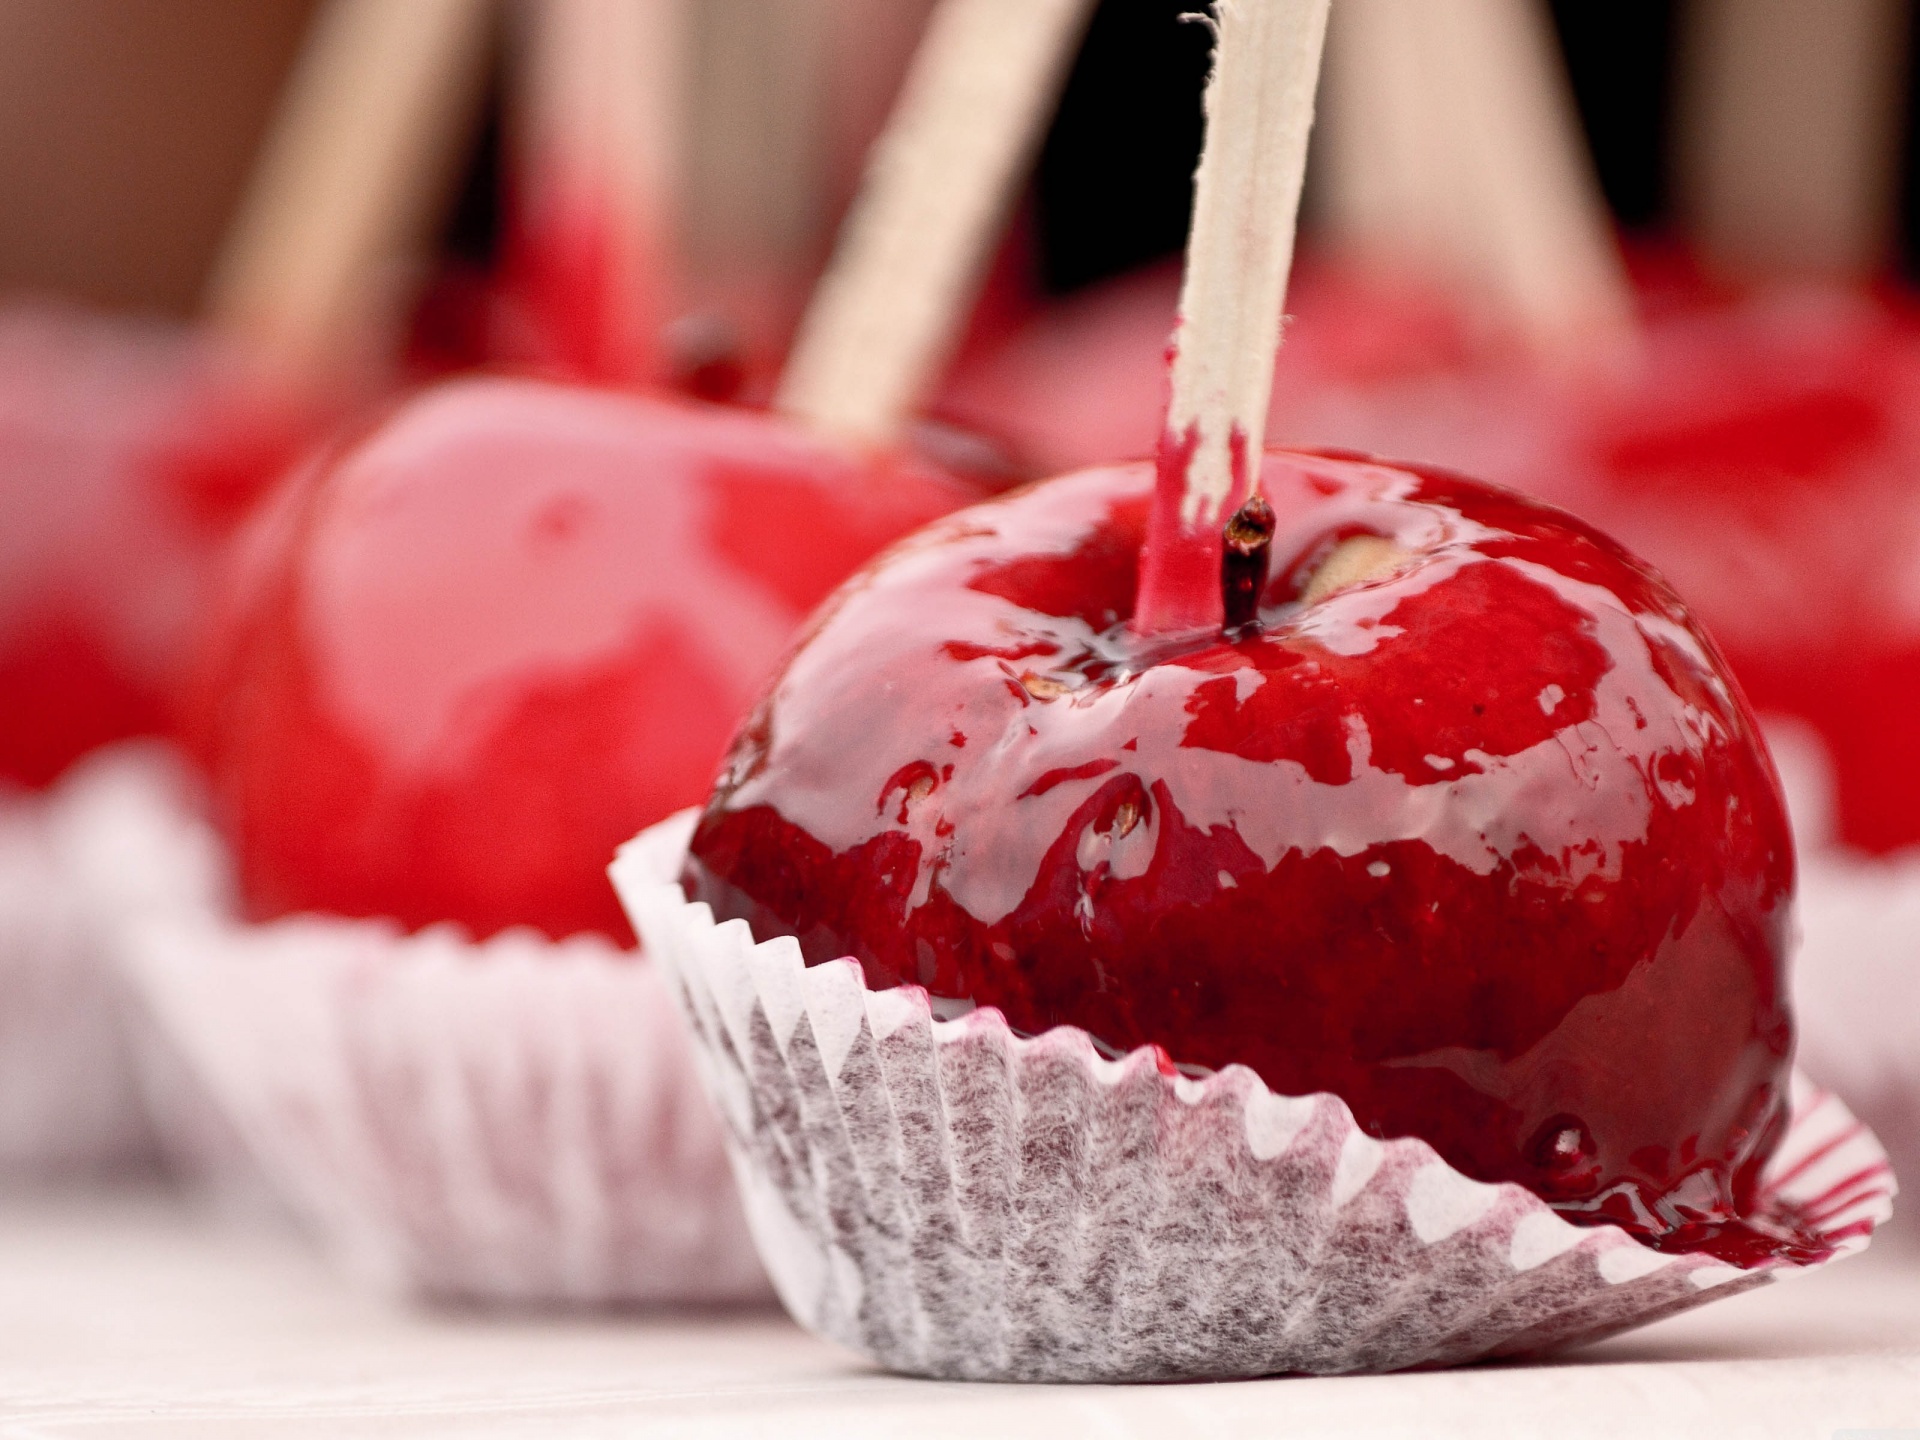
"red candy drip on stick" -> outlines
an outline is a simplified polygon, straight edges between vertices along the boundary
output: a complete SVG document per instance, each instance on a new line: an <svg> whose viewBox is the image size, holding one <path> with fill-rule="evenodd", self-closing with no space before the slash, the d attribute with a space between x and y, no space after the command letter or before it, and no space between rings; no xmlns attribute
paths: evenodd
<svg viewBox="0 0 1920 1440"><path fill-rule="evenodd" d="M1159 455L1157 487L1142 564L1135 627L1145 635L1221 624L1220 528L1249 493L1248 457L1261 454L1313 110L1313 98L1329 8L1324 0L1311 3L1222 5L1217 18L1221 41L1207 95L1209 141L1198 172L1191 235L1172 360L1172 391Z"/></svg>

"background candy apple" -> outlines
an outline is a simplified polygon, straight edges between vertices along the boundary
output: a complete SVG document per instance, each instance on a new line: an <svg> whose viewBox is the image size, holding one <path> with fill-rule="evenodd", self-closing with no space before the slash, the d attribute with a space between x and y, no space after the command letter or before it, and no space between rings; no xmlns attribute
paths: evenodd
<svg viewBox="0 0 1920 1440"><path fill-rule="evenodd" d="M0 780L33 786L47 785L87 750L125 736L167 731L176 718L180 678L222 548L250 503L303 443L312 418L253 385L212 347L169 325L109 319L62 307L13 305L0 316L0 574Z"/></svg>
<svg viewBox="0 0 1920 1440"><path fill-rule="evenodd" d="M601 869L620 838L703 796L728 735L810 608L883 544L972 497L959 484L913 462L874 461L761 415L521 381L472 379L427 391L293 486L245 539L237 584L206 675L208 745L222 815L236 846L248 903L257 918L306 909L394 917L411 926L454 919L482 934L525 923L559 937L582 929L627 934Z"/></svg>

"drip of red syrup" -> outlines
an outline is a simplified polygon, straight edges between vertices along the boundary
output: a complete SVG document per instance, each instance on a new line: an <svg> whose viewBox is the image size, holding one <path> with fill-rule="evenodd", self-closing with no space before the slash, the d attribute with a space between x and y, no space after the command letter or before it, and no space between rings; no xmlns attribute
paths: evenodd
<svg viewBox="0 0 1920 1440"><path fill-rule="evenodd" d="M1222 548L1221 527L1249 492L1245 432L1236 424L1229 435L1231 482L1228 501L1217 514L1209 512L1190 521L1183 513L1189 476L1200 445L1197 421L1180 434L1164 432L1155 459L1156 484L1140 565L1139 597L1134 619L1135 628L1146 636L1189 630L1217 630L1224 623L1220 578Z"/></svg>
<svg viewBox="0 0 1920 1440"><path fill-rule="evenodd" d="M633 237L642 230L618 211L619 200L592 174L556 153L549 155L537 185L520 186L503 264L503 289L521 327L522 359L538 372L589 383L638 385L662 379L659 327L667 305L661 289L661 256L642 253Z"/></svg>
<svg viewBox="0 0 1920 1440"><path fill-rule="evenodd" d="M1794 860L1777 783L1740 692L1671 590L1612 542L1562 513L1453 475L1321 454L1269 452L1258 488L1275 511L1270 574L1251 625L1160 632L1138 624L1136 580L1158 478L1147 464L1086 471L960 513L865 572L815 624L737 738L690 847L685 892L765 937L795 935L809 964L853 956L874 988L916 984L944 1002L996 1007L1022 1033L1075 1024L1115 1052L1153 1044L1188 1066L1248 1065L1280 1094L1336 1093L1375 1136L1419 1136L1470 1177L1528 1185L1572 1221L1619 1224L1660 1249L1704 1249L1741 1265L1825 1254L1833 1240L1761 1196L1760 1173L1784 1129L1791 1032L1784 984ZM1357 534L1388 539L1404 556L1390 571L1311 599L1308 583L1332 549Z"/></svg>

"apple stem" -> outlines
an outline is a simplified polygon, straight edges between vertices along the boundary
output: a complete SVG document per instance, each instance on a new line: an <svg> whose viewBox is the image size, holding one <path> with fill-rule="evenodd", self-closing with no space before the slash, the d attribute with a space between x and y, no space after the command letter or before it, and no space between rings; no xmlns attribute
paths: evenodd
<svg viewBox="0 0 1920 1440"><path fill-rule="evenodd" d="M887 127L877 142L833 257L802 322L775 400L779 409L829 434L867 445L891 445L946 363L988 258L1091 10L1093 0L940 0L914 59Z"/></svg>
<svg viewBox="0 0 1920 1440"><path fill-rule="evenodd" d="M664 302L662 279L668 272L678 165L681 62L686 52L685 0L535 0L522 16L511 261L542 324L543 340L570 371L591 379L620 383L656 378Z"/></svg>
<svg viewBox="0 0 1920 1440"><path fill-rule="evenodd" d="M1270 548L1276 526L1276 514L1264 497L1256 492L1235 513L1223 530L1220 584L1225 629L1230 633L1254 622L1258 607L1268 574Z"/></svg>
<svg viewBox="0 0 1920 1440"><path fill-rule="evenodd" d="M1328 0L1215 0L1215 62L1206 92L1207 137L1196 178L1194 209L1171 361L1171 395L1160 449L1157 489L1143 552L1134 627L1143 634L1221 626L1221 519L1236 507L1253 483L1263 442L1329 6Z"/></svg>

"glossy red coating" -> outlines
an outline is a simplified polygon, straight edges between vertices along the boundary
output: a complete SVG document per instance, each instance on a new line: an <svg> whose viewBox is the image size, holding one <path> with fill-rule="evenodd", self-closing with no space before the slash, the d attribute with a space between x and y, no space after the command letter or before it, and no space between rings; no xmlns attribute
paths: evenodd
<svg viewBox="0 0 1920 1440"><path fill-rule="evenodd" d="M109 319L62 307L13 305L0 312L0 781L45 786L83 753L107 741L171 728L197 622L226 544L244 512L305 443L315 419L263 395L187 333L161 324Z"/></svg>
<svg viewBox="0 0 1920 1440"><path fill-rule="evenodd" d="M1913 721L1920 707L1920 322L1866 296L1829 293L1760 300L1725 312L1684 314L1649 332L1639 367L1625 383L1589 385L1564 398L1563 454L1548 457L1564 488L1557 498L1591 516L1657 564L1696 608L1760 713L1795 717L1819 736L1833 765L1840 839L1882 853L1920 841L1920 751Z"/></svg>
<svg viewBox="0 0 1920 1440"><path fill-rule="evenodd" d="M516 352L502 355L547 376L611 385L638 385L660 380L659 333L665 319L661 259L649 245L663 227L658 219L625 212L639 198L625 194L585 156L554 138L522 161L506 200L508 218L499 279L504 347Z"/></svg>
<svg viewBox="0 0 1920 1440"><path fill-rule="evenodd" d="M306 910L394 917L409 926L454 920L482 935L523 923L557 937L584 930L629 935L603 871L618 842L705 794L729 735L815 603L887 542L975 496L939 473L904 462L865 461L765 415L517 380L454 381L423 393L290 489L245 539L232 605L210 664L209 740L220 814L239 855L247 906L259 918Z"/></svg>
<svg viewBox="0 0 1920 1440"><path fill-rule="evenodd" d="M1793 1250L1800 1238L1746 1226L1759 1168L1783 1130L1791 1033L1783 978L1795 864L1777 783L1744 701L1679 601L1653 573L1580 521L1506 491L1449 475L1319 454L1273 451L1260 480L1278 523L1256 626L1141 639L1128 624L1153 473L1150 463L1080 472L959 513L902 547L839 593L738 736L691 846L686 893L766 935L797 934L809 964L854 955L875 987L919 984L947 1006L994 1005L1022 1032L1073 1023L1116 1051L1155 1043L1184 1065L1249 1064L1279 1093L1335 1092L1377 1136L1419 1135L1469 1176L1525 1183L1574 1219L1618 1221L1663 1244L1713 1246L1735 1260ZM1342 538L1383 535L1411 556L1396 571L1305 604L1306 577Z"/></svg>
<svg viewBox="0 0 1920 1440"><path fill-rule="evenodd" d="M1920 708L1920 383L1920 325L1911 300L1830 289L1669 300L1631 345L1579 371L1555 370L1519 358L1462 368L1447 378L1286 395L1272 434L1305 434L1386 454L1417 454L1537 494L1587 517L1652 562L1674 585L1721 648L1758 713L1796 719L1822 741L1837 782L1838 839L1882 853L1920 841L1920 757L1911 718Z"/></svg>

